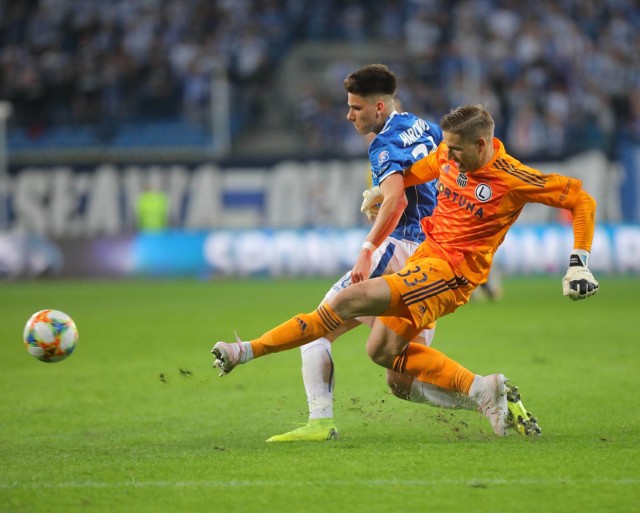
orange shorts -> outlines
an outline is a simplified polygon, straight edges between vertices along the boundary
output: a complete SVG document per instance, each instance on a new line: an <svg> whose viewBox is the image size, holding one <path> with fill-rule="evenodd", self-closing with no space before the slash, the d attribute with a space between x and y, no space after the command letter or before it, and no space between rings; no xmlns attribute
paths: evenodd
<svg viewBox="0 0 640 513"><path fill-rule="evenodd" d="M382 276L387 282L391 290L391 301L389 311L394 313L394 317L380 316L380 321L386 326L406 340L411 340L437 319L454 311L460 306L467 302L475 286L470 284L466 278L455 274L446 260L436 257L418 257L414 256L407 261L407 266L402 270L394 274Z"/></svg>

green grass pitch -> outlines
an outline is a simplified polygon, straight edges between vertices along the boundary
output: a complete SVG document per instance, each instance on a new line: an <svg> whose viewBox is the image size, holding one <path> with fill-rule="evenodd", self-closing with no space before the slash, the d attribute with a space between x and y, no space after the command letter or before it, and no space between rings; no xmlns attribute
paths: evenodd
<svg viewBox="0 0 640 513"><path fill-rule="evenodd" d="M601 277L601 293L587 301L573 302L562 296L559 277L507 278L504 298L496 303L473 302L439 321L434 345L477 373L502 372L520 387L525 405L538 417L544 435L538 439L494 438L487 422L479 413L441 410L396 400L385 390L384 371L368 360L363 345L368 330L360 327L334 344L337 382L335 413L342 438L332 443L266 444L264 439L306 421L306 403L301 382L299 350L263 357L221 379L211 367L210 347L219 339L233 340L233 329L248 340L301 311L312 311L332 281L323 279L219 281L25 282L0 284L2 327L0 331L0 512L228 512L378 512L427 511L466 512L632 512L640 509L640 300L640 279L631 277ZM81 336L76 352L66 361L48 365L30 357L21 342L24 323L34 311L54 307L73 316Z"/></svg>

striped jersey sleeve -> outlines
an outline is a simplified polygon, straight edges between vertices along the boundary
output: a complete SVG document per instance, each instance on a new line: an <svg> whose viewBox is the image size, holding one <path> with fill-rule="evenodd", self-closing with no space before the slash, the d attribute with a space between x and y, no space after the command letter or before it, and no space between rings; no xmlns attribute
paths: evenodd
<svg viewBox="0 0 640 513"><path fill-rule="evenodd" d="M455 163L447 159L448 152L445 145L441 144L436 152L413 165L405 174L405 183L431 178L437 172L438 204L431 217L423 219L422 226L426 234L425 249L431 254L437 254L447 259L455 270L477 285L486 281L494 255L512 224L516 221L526 203L539 203L558 208L565 208L574 212L574 217L583 207L585 215L583 227L578 222L576 240L591 241L594 226L593 213L596 205L588 203L592 198L582 190L581 182L574 178L557 174L545 174L520 162L506 153L503 145L498 139L494 139L494 156L488 164L478 170L468 173L460 173Z"/></svg>

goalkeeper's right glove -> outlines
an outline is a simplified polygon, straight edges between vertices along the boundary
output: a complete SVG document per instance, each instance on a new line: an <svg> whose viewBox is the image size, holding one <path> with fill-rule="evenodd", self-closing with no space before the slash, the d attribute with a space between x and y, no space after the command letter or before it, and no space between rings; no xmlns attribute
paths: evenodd
<svg viewBox="0 0 640 513"><path fill-rule="evenodd" d="M362 193L363 199L360 211L368 216L369 221L374 221L378 214L383 197L381 189L378 185L366 190Z"/></svg>
<svg viewBox="0 0 640 513"><path fill-rule="evenodd" d="M573 300L585 299L597 293L599 285L588 268L589 252L584 250L574 250L571 254L569 268L562 281L563 291L563 295L568 296Z"/></svg>

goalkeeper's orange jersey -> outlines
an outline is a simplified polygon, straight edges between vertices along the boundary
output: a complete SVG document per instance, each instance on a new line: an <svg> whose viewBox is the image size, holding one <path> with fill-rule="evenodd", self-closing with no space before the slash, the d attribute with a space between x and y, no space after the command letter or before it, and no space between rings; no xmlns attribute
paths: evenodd
<svg viewBox="0 0 640 513"><path fill-rule="evenodd" d="M480 284L486 281L494 255L511 225L515 222L526 203L533 202L569 210L573 213L574 248L590 250L594 231L595 215L595 202L592 197L582 190L582 183L577 179L556 174L546 174L525 165L506 153L504 146L500 140L493 138L494 155L490 162L478 170L467 173L460 173L454 161L448 160L448 147L442 142L437 150L415 163L404 172L406 187L438 178L438 194L437 205L431 216L422 219L421 224L427 238L421 245L413 259L428 255L439 256L447 260L455 272L465 277L473 284Z"/></svg>

